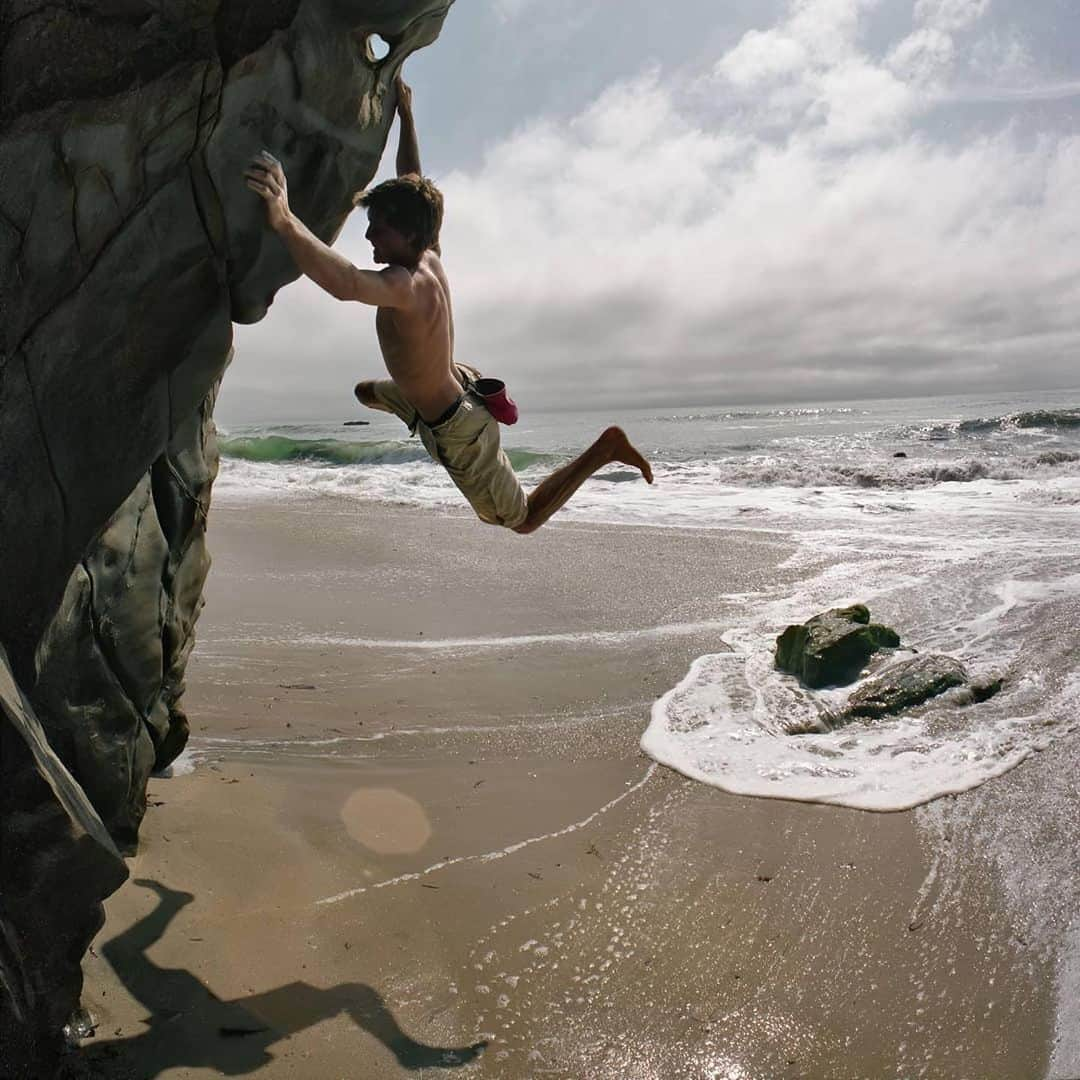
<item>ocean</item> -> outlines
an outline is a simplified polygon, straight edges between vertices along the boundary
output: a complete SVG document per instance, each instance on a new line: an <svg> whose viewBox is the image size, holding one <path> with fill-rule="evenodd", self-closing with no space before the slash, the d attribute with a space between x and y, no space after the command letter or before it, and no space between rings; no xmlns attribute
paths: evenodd
<svg viewBox="0 0 1080 1080"><path fill-rule="evenodd" d="M527 489L585 447L607 424L618 422L653 464L656 483L648 487L634 470L614 465L588 481L558 519L714 531L755 530L777 534L792 546L782 586L709 598L728 650L701 656L643 719L642 747L650 756L692 778L731 792L885 811L905 809L980 785L1061 739L1080 724L1080 394L1080 390L781 406L525 412L517 426L503 429L503 444ZM222 467L214 495L230 502L320 495L468 514L461 495L398 421L387 414L343 411L342 421L221 428ZM947 654L961 660L973 675L1003 678L1002 692L977 706L945 698L898 719L852 724L827 734L791 735L790 728L842 703L852 688L809 692L773 668L773 642L784 627L826 609L858 602L900 633L904 649ZM344 426L345 418L370 420L369 426Z"/></svg>

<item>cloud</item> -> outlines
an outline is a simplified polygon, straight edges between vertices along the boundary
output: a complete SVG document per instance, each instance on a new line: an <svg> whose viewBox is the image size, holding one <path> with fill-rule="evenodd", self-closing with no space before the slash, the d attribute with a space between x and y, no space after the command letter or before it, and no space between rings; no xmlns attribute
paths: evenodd
<svg viewBox="0 0 1080 1080"><path fill-rule="evenodd" d="M1025 86L994 86L960 85L952 88L941 96L943 101L958 103L972 102L981 103L1003 103L1049 102L1066 100L1080 96L1080 80L1045 83L1035 83Z"/></svg>
<svg viewBox="0 0 1080 1080"><path fill-rule="evenodd" d="M777 30L780 53L762 60L761 33L748 35L716 65L707 85L733 73L740 88L800 89L780 100L801 103L785 131L776 132L776 100L750 112L729 111L721 128L686 107L702 87L676 84L652 70L612 88L568 124L534 123L492 150L479 170L447 176L446 261L455 284L460 341L481 364L488 359L542 394L544 379L576 378L578 387L610 393L621 372L645 396L683 384L698 394L859 393L959 385L981 371L990 381L1010 378L1062 383L1075 371L1080 311L1080 139L1046 134L1034 143L1011 125L952 144L931 140L915 123L931 100L919 98L919 87L932 79L944 84L955 51L938 37L971 24L982 4L921 4L918 25L876 63L857 48L859 3L796 4L794 17ZM805 25L812 10L822 11L823 36ZM904 355L934 357L934 366L903 364ZM808 42L828 40L827 55L811 53ZM908 82L899 79L900 58L908 62Z"/></svg>
<svg viewBox="0 0 1080 1080"><path fill-rule="evenodd" d="M533 6L534 0L492 0L492 8L497 18L503 21L512 21L518 18L529 8Z"/></svg>
<svg viewBox="0 0 1080 1080"><path fill-rule="evenodd" d="M872 0L795 0L775 26L749 32L698 76L650 68L612 86L569 119L537 118L489 148L480 166L441 177L447 204L442 248L454 295L458 356L508 380L523 405L586 405L884 395L1077 383L1080 331L1080 135L1021 129L1005 110L996 125L942 137L922 119L967 93L986 0L920 0L907 27L873 54L864 41ZM260 349L304 352L317 344L342 388L378 364L370 313L311 295L312 313L302 327L279 323ZM368 257L360 221L349 225L337 247L364 266ZM1033 80L1031 95L1069 92L1070 83ZM1007 96L1017 91L985 84L977 92ZM299 389L309 377L299 369L288 376Z"/></svg>

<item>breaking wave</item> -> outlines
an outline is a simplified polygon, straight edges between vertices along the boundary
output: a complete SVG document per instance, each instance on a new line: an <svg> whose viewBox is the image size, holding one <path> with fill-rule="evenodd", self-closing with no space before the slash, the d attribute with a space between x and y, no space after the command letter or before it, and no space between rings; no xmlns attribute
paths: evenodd
<svg viewBox="0 0 1080 1080"><path fill-rule="evenodd" d="M927 426L921 432L923 438L931 440L947 439L957 436L978 436L996 433L1012 433L1020 431L1047 430L1070 430L1080 428L1080 409L1068 408L1057 410L1043 409L1011 413L996 417L980 418L944 423L938 423Z"/></svg>
<svg viewBox="0 0 1080 1080"><path fill-rule="evenodd" d="M302 463L329 466L383 465L428 461L428 455L418 440L408 442L396 440L365 442L328 439L301 439L280 435L222 438L218 445L223 456L245 461L274 464ZM551 460L553 456L524 450L509 450L508 455L515 470L520 471L532 465Z"/></svg>
<svg viewBox="0 0 1080 1080"><path fill-rule="evenodd" d="M942 483L965 483L983 480L1015 480L1043 476L1068 475L1079 471L1080 453L1053 451L1040 454L998 458L972 457L950 461L913 462L909 459L890 459L870 464L851 464L764 456L739 459L725 459L708 463L718 484L749 488L774 487L816 488L835 487L871 489L909 489L927 487ZM682 468L692 470L695 463L685 463Z"/></svg>

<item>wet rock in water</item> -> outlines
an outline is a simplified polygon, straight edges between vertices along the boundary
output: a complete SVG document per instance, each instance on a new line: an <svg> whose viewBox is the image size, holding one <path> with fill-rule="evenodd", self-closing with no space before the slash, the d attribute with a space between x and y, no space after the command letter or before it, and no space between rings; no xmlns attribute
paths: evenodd
<svg viewBox="0 0 1080 1080"><path fill-rule="evenodd" d="M926 654L892 665L852 693L842 714L837 718L839 722L892 715L921 704L954 688L970 685L965 666L953 657L942 655Z"/></svg>
<svg viewBox="0 0 1080 1080"><path fill-rule="evenodd" d="M900 637L892 628L871 622L867 606L859 604L847 608L831 610L813 617L807 623L791 625L777 638L775 660L778 669L797 676L807 687L815 688L849 684L857 678L872 655L881 649L899 647Z"/></svg>
<svg viewBox="0 0 1080 1080"><path fill-rule="evenodd" d="M996 695L1003 688L1004 680L1000 677L989 677L971 681L966 688L970 696L970 702L981 703Z"/></svg>
<svg viewBox="0 0 1080 1080"><path fill-rule="evenodd" d="M831 711L821 704L817 713L804 715L784 726L788 735L824 734L859 720L873 720L899 714L942 696L953 706L965 706L985 701L1000 691L1004 680L996 676L970 677L963 664L952 657L940 654L925 654L892 664L852 692L843 708L838 711Z"/></svg>
<svg viewBox="0 0 1080 1080"><path fill-rule="evenodd" d="M906 458L907 456L906 452L902 451L898 451L893 454L893 458Z"/></svg>

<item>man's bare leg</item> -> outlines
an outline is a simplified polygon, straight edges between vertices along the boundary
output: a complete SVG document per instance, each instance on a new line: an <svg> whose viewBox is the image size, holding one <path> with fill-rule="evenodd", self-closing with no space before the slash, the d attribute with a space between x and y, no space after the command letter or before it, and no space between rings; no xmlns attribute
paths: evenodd
<svg viewBox="0 0 1080 1080"><path fill-rule="evenodd" d="M639 469L648 483L654 482L649 462L633 447L620 427L609 427L591 446L572 462L558 470L539 484L528 496L528 514L524 522L513 531L526 534L536 530L561 508L586 480L601 468L616 461Z"/></svg>

